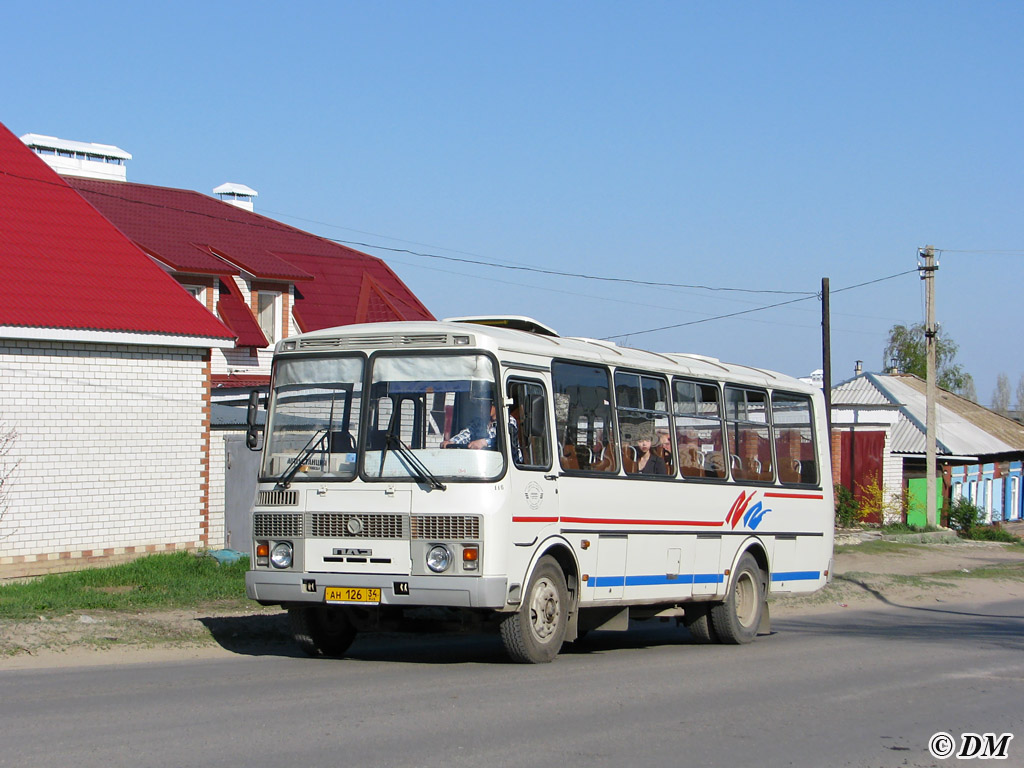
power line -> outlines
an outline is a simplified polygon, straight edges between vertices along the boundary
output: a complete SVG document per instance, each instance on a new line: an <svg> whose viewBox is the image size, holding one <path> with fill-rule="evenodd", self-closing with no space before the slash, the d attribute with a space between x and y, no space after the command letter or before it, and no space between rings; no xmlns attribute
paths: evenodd
<svg viewBox="0 0 1024 768"><path fill-rule="evenodd" d="M1018 249L999 250L997 249L942 249L936 248L932 250L936 253L956 253L965 254L988 255L1024 255L1024 250Z"/></svg>
<svg viewBox="0 0 1024 768"><path fill-rule="evenodd" d="M440 255L400 248L395 248L354 241L334 240L345 245L353 245L430 258L488 267L589 280L651 287L696 289L717 292L734 292L758 294L798 295L808 299L818 295L814 292L759 289L749 289L729 287L719 287L695 284L683 284L601 276L555 270L519 265L508 265L491 262Z"/></svg>
<svg viewBox="0 0 1024 768"><path fill-rule="evenodd" d="M412 255L426 258L514 271L518 271L588 280L662 288L676 288L704 290L714 292L730 292L756 294L796 295L808 298L815 296L814 292L761 289L751 289L693 284L684 284L611 277L546 269L517 264L505 264L479 259L460 258L413 250L319 236L325 240L346 246L354 246ZM115 194L92 189L88 193L117 199L122 202L134 203L153 208L173 211L236 224L243 224L238 219L147 201L131 199ZM1 174L28 181L58 186L66 189L71 186L65 183L23 176L0 170ZM289 225L271 220L275 226L260 221L244 222L244 226L259 227L276 231L286 228L293 229Z"/></svg>
<svg viewBox="0 0 1024 768"><path fill-rule="evenodd" d="M689 326L766 310L788 305L814 298L820 298L820 294L816 293L813 295L731 313L665 326L628 333L619 334L602 337L602 340L610 340ZM850 290L885 281L917 272L917 268L835 290L831 293L837 293Z"/></svg>

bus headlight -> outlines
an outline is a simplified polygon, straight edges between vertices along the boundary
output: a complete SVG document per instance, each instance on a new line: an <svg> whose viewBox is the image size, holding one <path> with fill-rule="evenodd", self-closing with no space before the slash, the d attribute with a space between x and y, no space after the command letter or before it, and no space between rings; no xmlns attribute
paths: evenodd
<svg viewBox="0 0 1024 768"><path fill-rule="evenodd" d="M270 560L273 566L280 569L291 567L293 558L293 548L291 543L287 542L281 542L275 545L270 555Z"/></svg>
<svg viewBox="0 0 1024 768"><path fill-rule="evenodd" d="M429 569L436 573L442 573L450 567L452 560L452 555L449 549L442 545L436 545L431 547L426 556L426 564Z"/></svg>

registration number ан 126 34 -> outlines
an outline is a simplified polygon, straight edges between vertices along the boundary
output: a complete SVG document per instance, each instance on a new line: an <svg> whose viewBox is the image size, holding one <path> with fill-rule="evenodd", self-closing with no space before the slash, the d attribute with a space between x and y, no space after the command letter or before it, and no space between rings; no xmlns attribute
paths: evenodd
<svg viewBox="0 0 1024 768"><path fill-rule="evenodd" d="M327 587L325 587L324 591L324 599L326 603L337 604L353 603L358 604L380 604L381 592L380 588Z"/></svg>

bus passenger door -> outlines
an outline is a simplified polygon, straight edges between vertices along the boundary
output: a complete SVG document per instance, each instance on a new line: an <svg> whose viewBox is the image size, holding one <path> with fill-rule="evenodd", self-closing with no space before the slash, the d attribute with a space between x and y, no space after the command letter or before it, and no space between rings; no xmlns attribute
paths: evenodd
<svg viewBox="0 0 1024 768"><path fill-rule="evenodd" d="M543 381L510 376L506 381L506 420L510 469L507 476L511 493L512 541L522 545L533 543L549 526L557 526L559 519L557 487L557 471L553 464L547 387Z"/></svg>

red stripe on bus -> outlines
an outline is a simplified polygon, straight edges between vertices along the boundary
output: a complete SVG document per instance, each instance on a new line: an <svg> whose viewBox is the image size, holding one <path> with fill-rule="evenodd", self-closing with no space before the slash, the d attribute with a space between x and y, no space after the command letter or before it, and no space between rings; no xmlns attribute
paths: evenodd
<svg viewBox="0 0 1024 768"><path fill-rule="evenodd" d="M719 527L723 525L725 521L697 521L675 520L647 520L625 519L584 518L570 517L560 517L562 523L595 523L625 525L629 524L636 525L697 526Z"/></svg>
<svg viewBox="0 0 1024 768"><path fill-rule="evenodd" d="M551 523L558 522L558 517L513 517L512 522L533 523Z"/></svg>
<svg viewBox="0 0 1024 768"><path fill-rule="evenodd" d="M810 499L823 500L823 494L807 494L785 493L766 492L765 497L780 498L805 499Z"/></svg>

